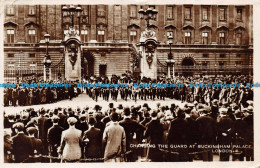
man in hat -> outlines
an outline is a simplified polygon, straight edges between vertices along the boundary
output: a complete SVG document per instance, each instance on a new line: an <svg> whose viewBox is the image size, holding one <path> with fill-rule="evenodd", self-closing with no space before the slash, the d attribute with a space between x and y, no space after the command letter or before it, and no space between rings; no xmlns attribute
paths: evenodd
<svg viewBox="0 0 260 168"><path fill-rule="evenodd" d="M219 112L219 110L217 109L219 109L218 105L218 101L219 100L215 99L212 101L211 112L210 116L214 119L216 120L218 116Z"/></svg>
<svg viewBox="0 0 260 168"><path fill-rule="evenodd" d="M75 127L80 130L82 131L82 136L84 132L88 130L88 126L87 119L86 115L80 115L79 118L79 122L76 123Z"/></svg>
<svg viewBox="0 0 260 168"><path fill-rule="evenodd" d="M121 155L125 153L126 151L126 137L125 132L123 127L119 125L118 121L119 117L117 113L113 113L111 114L111 118L112 122L105 128L103 135L103 146L105 149L104 158L105 162L109 162L114 161L118 162L120 159Z"/></svg>
<svg viewBox="0 0 260 168"><path fill-rule="evenodd" d="M133 162L136 161L137 157L137 151L131 148L130 145L132 144L136 144L138 143L136 137L140 137L140 135L142 135L145 129L145 127L137 122L131 119L130 110L129 108L125 108L124 111L124 119L118 123L124 128L126 136L126 149L127 151L131 151L133 152L126 156L127 157L127 161Z"/></svg>
<svg viewBox="0 0 260 168"><path fill-rule="evenodd" d="M51 156L58 157L57 149L60 145L60 142L63 129L64 131L63 127L62 127L58 125L59 119L59 117L58 116L54 116L51 118L53 125L52 127L48 129L48 133L47 140L48 138L49 147Z"/></svg>
<svg viewBox="0 0 260 168"><path fill-rule="evenodd" d="M163 126L160 122L157 117L157 112L155 111L153 111L151 115L152 119L152 121L146 124L147 129L146 130L144 134L144 138L147 139L149 138L150 140L149 144L150 143L151 145L155 145L155 148L149 148L148 157L153 162L160 162L163 160L162 155L162 153L159 148L158 144L162 144L163 142L163 135L164 131Z"/></svg>
<svg viewBox="0 0 260 168"><path fill-rule="evenodd" d="M219 148L220 150L220 161L229 161L229 159L231 152L231 148L232 134L234 130L233 126L233 121L229 118L228 113L227 115L228 109L226 108L219 108L220 116L217 120L217 139L220 146Z"/></svg>
<svg viewBox="0 0 260 168"><path fill-rule="evenodd" d="M100 129L94 127L95 123L96 125L96 120L92 117L90 117L89 120L89 128L88 130L84 132L83 138L83 142L86 147L85 148L84 153L86 157L87 158L91 158L91 159L95 158L99 158L103 157L102 154L102 135Z"/></svg>
<svg viewBox="0 0 260 168"><path fill-rule="evenodd" d="M168 142L169 146L174 145L176 145L187 144L188 140L188 134L187 134L189 130L188 129L188 123L186 119L185 121L185 114L183 110L184 109L178 109L177 116L177 118L172 121L170 127L168 135ZM178 161L188 161L187 149L181 148L176 148L175 152L179 152L179 156Z"/></svg>
<svg viewBox="0 0 260 168"><path fill-rule="evenodd" d="M123 108L122 104L119 104L116 111L119 115L120 120L123 116L124 109Z"/></svg>
<svg viewBox="0 0 260 168"><path fill-rule="evenodd" d="M196 119L196 121L198 129L198 144L205 145L213 145L215 144L216 134L216 123L214 119L207 114L209 114L208 111L203 108L198 111L200 115L201 116ZM212 150L210 149L203 149L202 151L202 155L203 161L213 161L213 157Z"/></svg>
<svg viewBox="0 0 260 168"><path fill-rule="evenodd" d="M245 137L247 130L247 124L246 122L242 120L243 116L243 114L240 110L236 110L234 114L233 114L235 119L234 124L234 129L233 133L232 144L233 146L236 145L243 146L241 145L245 144L244 139L247 137ZM233 151L237 151L236 150L240 152L240 154L238 154L234 153L233 156L232 160L235 161L236 157L237 158L241 161L245 160L244 159L244 157L245 153L243 148L241 151L241 149L233 147Z"/></svg>
<svg viewBox="0 0 260 168"><path fill-rule="evenodd" d="M14 123L13 127L15 130L16 134L13 138L12 136L13 146L13 153L15 158L15 162L18 163L20 163L24 161L29 158L29 155L33 155L33 150L32 143L30 138L24 134L24 124L19 122L15 124Z"/></svg>
<svg viewBox="0 0 260 168"><path fill-rule="evenodd" d="M245 110L246 110L245 116L246 115L243 119L247 124L246 130L247 130L245 134L245 139L248 143L248 145L249 143L252 147L254 143L254 131L253 127L254 129L253 120L254 120L253 111L254 110L252 106L248 106ZM254 153L252 148L250 148L245 150L246 158L247 161L253 161L254 159Z"/></svg>
<svg viewBox="0 0 260 168"><path fill-rule="evenodd" d="M69 117L67 120L69 127L70 128L62 132L61 143L61 145L58 151L58 153L62 155L62 157L63 161L68 162L77 162L81 158L82 152L81 154L82 136L82 131L75 128L75 123L76 125L77 119L74 117Z"/></svg>
<svg viewBox="0 0 260 168"><path fill-rule="evenodd" d="M38 134L38 130L34 127L30 127L26 129L29 137L31 139L33 154L38 154L36 155L42 154L43 150L43 148L42 141L39 139L38 139L34 137ZM34 162L39 162L42 160L36 159L34 159Z"/></svg>

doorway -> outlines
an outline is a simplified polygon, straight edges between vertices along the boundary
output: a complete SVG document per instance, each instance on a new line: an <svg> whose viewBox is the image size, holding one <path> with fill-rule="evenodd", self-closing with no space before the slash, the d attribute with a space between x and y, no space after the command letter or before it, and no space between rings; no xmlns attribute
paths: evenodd
<svg viewBox="0 0 260 168"><path fill-rule="evenodd" d="M194 73L194 69L195 71L194 66L194 59L192 58L184 58L182 61L182 72L183 76L192 76Z"/></svg>
<svg viewBox="0 0 260 168"><path fill-rule="evenodd" d="M88 52L86 53L84 53L83 56L81 64L82 68L82 77L86 78L85 77L93 76L94 74L94 58L92 54Z"/></svg>
<svg viewBox="0 0 260 168"><path fill-rule="evenodd" d="M107 66L108 65L99 65L99 72L100 76L106 76Z"/></svg>

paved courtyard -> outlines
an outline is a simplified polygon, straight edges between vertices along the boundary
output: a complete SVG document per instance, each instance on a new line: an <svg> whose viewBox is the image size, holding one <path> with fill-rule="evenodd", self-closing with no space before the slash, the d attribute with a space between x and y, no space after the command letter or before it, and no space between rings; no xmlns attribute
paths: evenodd
<svg viewBox="0 0 260 168"><path fill-rule="evenodd" d="M113 100L110 98L108 102L104 100L100 97L98 98L98 102L95 101L91 98L85 93L83 93L76 97L71 100L68 99L49 104L36 105L26 106L19 106L15 107L11 106L5 107L4 109L6 113L18 113L22 110L34 107L35 111L43 107L47 109L50 108L52 109L58 107L70 107L74 109L78 107L82 108L86 106L89 106L91 110L91 108L98 104L98 105L102 106L102 111L107 109L109 103L114 103L115 108L116 106L117 108L118 104L122 104L124 106L128 105L127 106L131 107L133 104L134 106L143 105L144 103L148 103L149 107L154 108L155 108L158 102L162 105L167 105L170 107L171 104L174 103L179 106L183 106L183 102L182 104L179 100L171 99L167 98L164 100L155 99L154 101L150 100L151 99L143 100L137 99L137 102L131 99L129 99L126 101L121 99L120 96L117 102Z"/></svg>

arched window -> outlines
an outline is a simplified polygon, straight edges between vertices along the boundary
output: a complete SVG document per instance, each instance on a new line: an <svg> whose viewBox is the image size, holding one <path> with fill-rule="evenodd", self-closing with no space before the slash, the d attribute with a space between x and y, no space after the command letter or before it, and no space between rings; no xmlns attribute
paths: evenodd
<svg viewBox="0 0 260 168"><path fill-rule="evenodd" d="M17 24L12 22L8 22L4 24L5 30L5 37L4 42L7 43L15 43L15 39Z"/></svg>
<svg viewBox="0 0 260 168"><path fill-rule="evenodd" d="M25 24L26 38L25 38L27 43L38 43L39 40L37 35L38 33L38 31L39 25L33 22L28 22L30 23Z"/></svg>

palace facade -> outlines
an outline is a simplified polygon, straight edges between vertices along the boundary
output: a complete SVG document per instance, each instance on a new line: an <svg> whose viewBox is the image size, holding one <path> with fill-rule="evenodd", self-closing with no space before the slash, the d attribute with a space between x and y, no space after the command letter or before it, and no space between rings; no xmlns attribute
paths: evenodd
<svg viewBox="0 0 260 168"><path fill-rule="evenodd" d="M168 37L173 35L173 41L171 45L171 50L175 64L175 75L212 74L218 75L227 74L253 74L253 5L176 5L172 4L166 5L132 5L79 5L83 10L80 17L74 14L73 21L76 29L80 35L81 47L81 76L87 76L94 75L99 76L103 75L112 76L113 74L118 75L128 72L137 75L141 72L140 67L134 65L134 60L138 59L138 44L141 36L141 32L145 30L146 26L146 22L140 19L138 12L140 8L146 9L149 7L158 11L156 18L150 22L150 27L155 33L158 41L157 52L157 76L164 76L167 72L167 67L166 62L170 49ZM4 36L4 76L6 82L14 81L19 78L43 77L43 60L46 54L47 47L44 38L45 33L50 34L50 40L48 48L48 52L52 62L50 75L51 79L65 78L65 53L64 38L72 23L72 18L68 16L64 16L62 12L63 5L13 5L5 7Z"/></svg>

